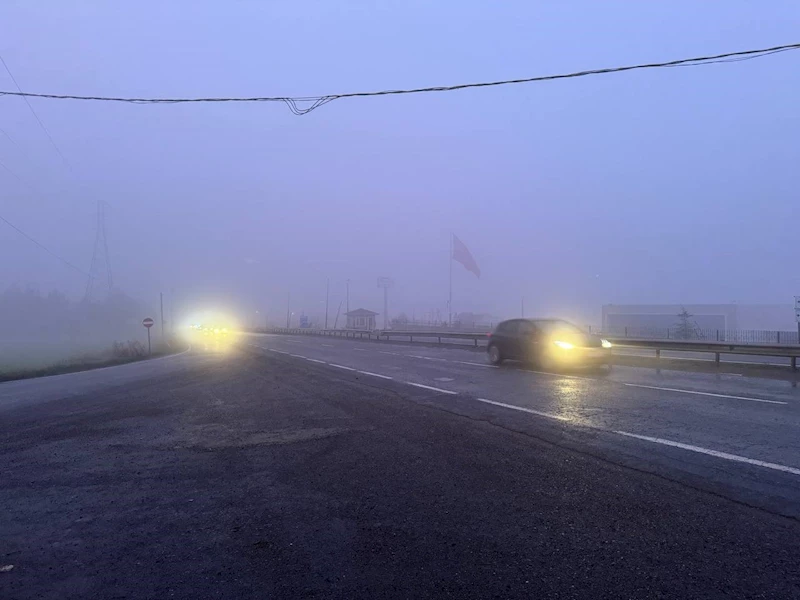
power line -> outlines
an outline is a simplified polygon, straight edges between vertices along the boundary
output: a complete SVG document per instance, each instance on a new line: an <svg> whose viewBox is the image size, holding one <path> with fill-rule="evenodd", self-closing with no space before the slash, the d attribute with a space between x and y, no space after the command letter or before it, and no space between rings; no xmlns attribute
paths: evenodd
<svg viewBox="0 0 800 600"><path fill-rule="evenodd" d="M29 187L27 183L23 180L13 171L10 168L0 161L0 168L2 168L8 172L11 175L18 181L27 187Z"/></svg>
<svg viewBox="0 0 800 600"><path fill-rule="evenodd" d="M6 171L18 181L31 191L36 193L36 189L32 185L22 178L1 161L0 162L0 167ZM4 134L9 140L13 144L18 148L20 147L18 145L4 130L0 129L0 133Z"/></svg>
<svg viewBox="0 0 800 600"><path fill-rule="evenodd" d="M283 102L295 115L304 115L334 100L348 98L414 94L457 91L467 89L490 87L566 79L639 70L673 67L694 66L749 60L787 51L800 49L800 43L796 43L761 49L756 49L706 56L673 60L664 62L640 64L580 71L563 74L539 76L525 78L444 86L343 93L318 96L292 97L288 96L240 97L149 98L133 97L93 96L59 94L0 91L0 96L5 95L61 100L101 101L140 104L218 103L227 102L243 103L260 102Z"/></svg>
<svg viewBox="0 0 800 600"><path fill-rule="evenodd" d="M28 95L23 92L2 56L0 54L0 61L11 78L19 93L10 95L18 95L23 98L34 117L56 151L66 166L71 170L72 168L69 162L62 153L49 132L29 101L28 99Z"/></svg>
<svg viewBox="0 0 800 600"><path fill-rule="evenodd" d="M40 248L56 258L63 263L82 274L91 278L93 276L62 257L39 242L2 216L0 214L0 219L6 224L17 232Z"/></svg>

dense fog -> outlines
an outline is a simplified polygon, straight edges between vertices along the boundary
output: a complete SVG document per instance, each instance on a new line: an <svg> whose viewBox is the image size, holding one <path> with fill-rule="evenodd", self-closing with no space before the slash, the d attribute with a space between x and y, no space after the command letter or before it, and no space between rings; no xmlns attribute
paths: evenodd
<svg viewBox="0 0 800 600"><path fill-rule="evenodd" d="M245 327L313 323L342 326L347 307L373 310L383 326L384 301L378 278L391 278L389 317L404 322L490 322L520 314L564 317L582 325L597 325L603 303L786 303L798 292L797 197L800 181L796 92L800 83L796 52L756 60L443 93L336 100L304 116L295 116L282 103L146 105L0 97L0 214L29 237L0 222L0 283L3 329L0 363L53 359L122 341L145 339L142 317L155 317L159 336L163 292L167 330L203 317L204 311L225 311ZM0 9L0 54L22 90L42 93L148 97L309 95L451 84L543 75L756 48L797 41L800 7L793 1L704 3L688 0L667 3L599 2L382 2L74 2L6 2ZM481 275L450 259L453 234L468 250ZM18 89L8 71L0 65L0 92Z"/></svg>

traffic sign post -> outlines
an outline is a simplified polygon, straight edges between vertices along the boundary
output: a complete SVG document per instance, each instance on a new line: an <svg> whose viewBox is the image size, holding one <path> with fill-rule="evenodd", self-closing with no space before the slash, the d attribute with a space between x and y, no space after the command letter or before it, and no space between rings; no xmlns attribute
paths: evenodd
<svg viewBox="0 0 800 600"><path fill-rule="evenodd" d="M154 320L149 317L143 319L142 324L147 330L148 344L148 356L152 355L151 354L151 342L150 329L154 324Z"/></svg>

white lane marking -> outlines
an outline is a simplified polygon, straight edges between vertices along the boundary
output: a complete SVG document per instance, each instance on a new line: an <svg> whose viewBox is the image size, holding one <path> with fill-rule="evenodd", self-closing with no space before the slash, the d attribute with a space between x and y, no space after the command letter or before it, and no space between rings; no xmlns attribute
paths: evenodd
<svg viewBox="0 0 800 600"><path fill-rule="evenodd" d="M329 344L320 344L321 346L326 347L333 347L333 345Z"/></svg>
<svg viewBox="0 0 800 600"><path fill-rule="evenodd" d="M332 363L328 363L329 365L330 366L346 370L353 371L357 371L357 369L350 367Z"/></svg>
<svg viewBox="0 0 800 600"><path fill-rule="evenodd" d="M287 342L288 343L293 343L298 344L302 343L302 342L295 340L284 339L283 341Z"/></svg>
<svg viewBox="0 0 800 600"><path fill-rule="evenodd" d="M756 402L783 405L789 404L788 402L762 399L723 394L698 391L672 388L652 386L632 383L623 383L624 386L664 391L706 396L722 398L744 400Z"/></svg>
<svg viewBox="0 0 800 600"><path fill-rule="evenodd" d="M403 355L405 356L419 359L433 361L450 362L452 362L447 359L438 358L422 356L420 355Z"/></svg>
<svg viewBox="0 0 800 600"><path fill-rule="evenodd" d="M365 352L369 351L368 349L360 348L353 348L354 351L361 351Z"/></svg>
<svg viewBox="0 0 800 600"><path fill-rule="evenodd" d="M457 392L426 385L412 382L404 382L413 386L429 390L447 394L456 395Z"/></svg>
<svg viewBox="0 0 800 600"><path fill-rule="evenodd" d="M379 353L396 356L403 356L402 354L394 352L383 351L379 351Z"/></svg>
<svg viewBox="0 0 800 600"><path fill-rule="evenodd" d="M487 364L470 362L466 361L451 361L456 363L469 365L482 367L487 368L500 368L498 367L500 366Z"/></svg>
<svg viewBox="0 0 800 600"><path fill-rule="evenodd" d="M306 360L317 363L323 364L327 364L325 361L312 358L306 357Z"/></svg>
<svg viewBox="0 0 800 600"><path fill-rule="evenodd" d="M446 377L440 377L436 378L433 378L437 381L443 382L447 382L454 381L454 378Z"/></svg>
<svg viewBox="0 0 800 600"><path fill-rule="evenodd" d="M359 373L367 375L384 379L390 380L394 379L392 377L367 371L359 370Z"/></svg>
<svg viewBox="0 0 800 600"><path fill-rule="evenodd" d="M539 411L527 408L509 404L494 401L482 398L476 398L477 401L514 410L516 410L544 417L564 421L568 421L571 420L567 417Z"/></svg>
<svg viewBox="0 0 800 600"><path fill-rule="evenodd" d="M283 354L289 354L288 352L276 349L271 349L271 348L268 350L275 352Z"/></svg>
<svg viewBox="0 0 800 600"><path fill-rule="evenodd" d="M788 466L750 458L665 439L646 436L618 430L603 430L627 437L691 451L727 460L744 463L789 473L800 476L800 469ZM569 421L569 418L522 407L494 401L482 398L475 398L480 402L562 421Z"/></svg>
<svg viewBox="0 0 800 600"><path fill-rule="evenodd" d="M622 431L614 431L616 434L641 440L673 447L704 454L719 458L753 465L798 475L800 475L800 469L779 464L749 458L724 452L709 449L665 439L640 435Z"/></svg>
<svg viewBox="0 0 800 600"><path fill-rule="evenodd" d="M302 356L304 355L290 354L290 356L300 358L305 359L308 357Z"/></svg>
<svg viewBox="0 0 800 600"><path fill-rule="evenodd" d="M583 380L590 381L603 381L603 379L586 377L571 375L564 374L560 373L540 371L528 369L519 369L519 370L531 373L540 374L559 377L571 379Z"/></svg>

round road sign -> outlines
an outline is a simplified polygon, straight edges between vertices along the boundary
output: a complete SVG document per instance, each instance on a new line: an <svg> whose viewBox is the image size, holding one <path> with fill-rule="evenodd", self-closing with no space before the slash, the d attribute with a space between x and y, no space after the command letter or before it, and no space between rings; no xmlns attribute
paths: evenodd
<svg viewBox="0 0 800 600"><path fill-rule="evenodd" d="M148 328L148 329L153 326L154 322L154 320L153 319L148 317L148 318L143 319L142 323L144 327Z"/></svg>

